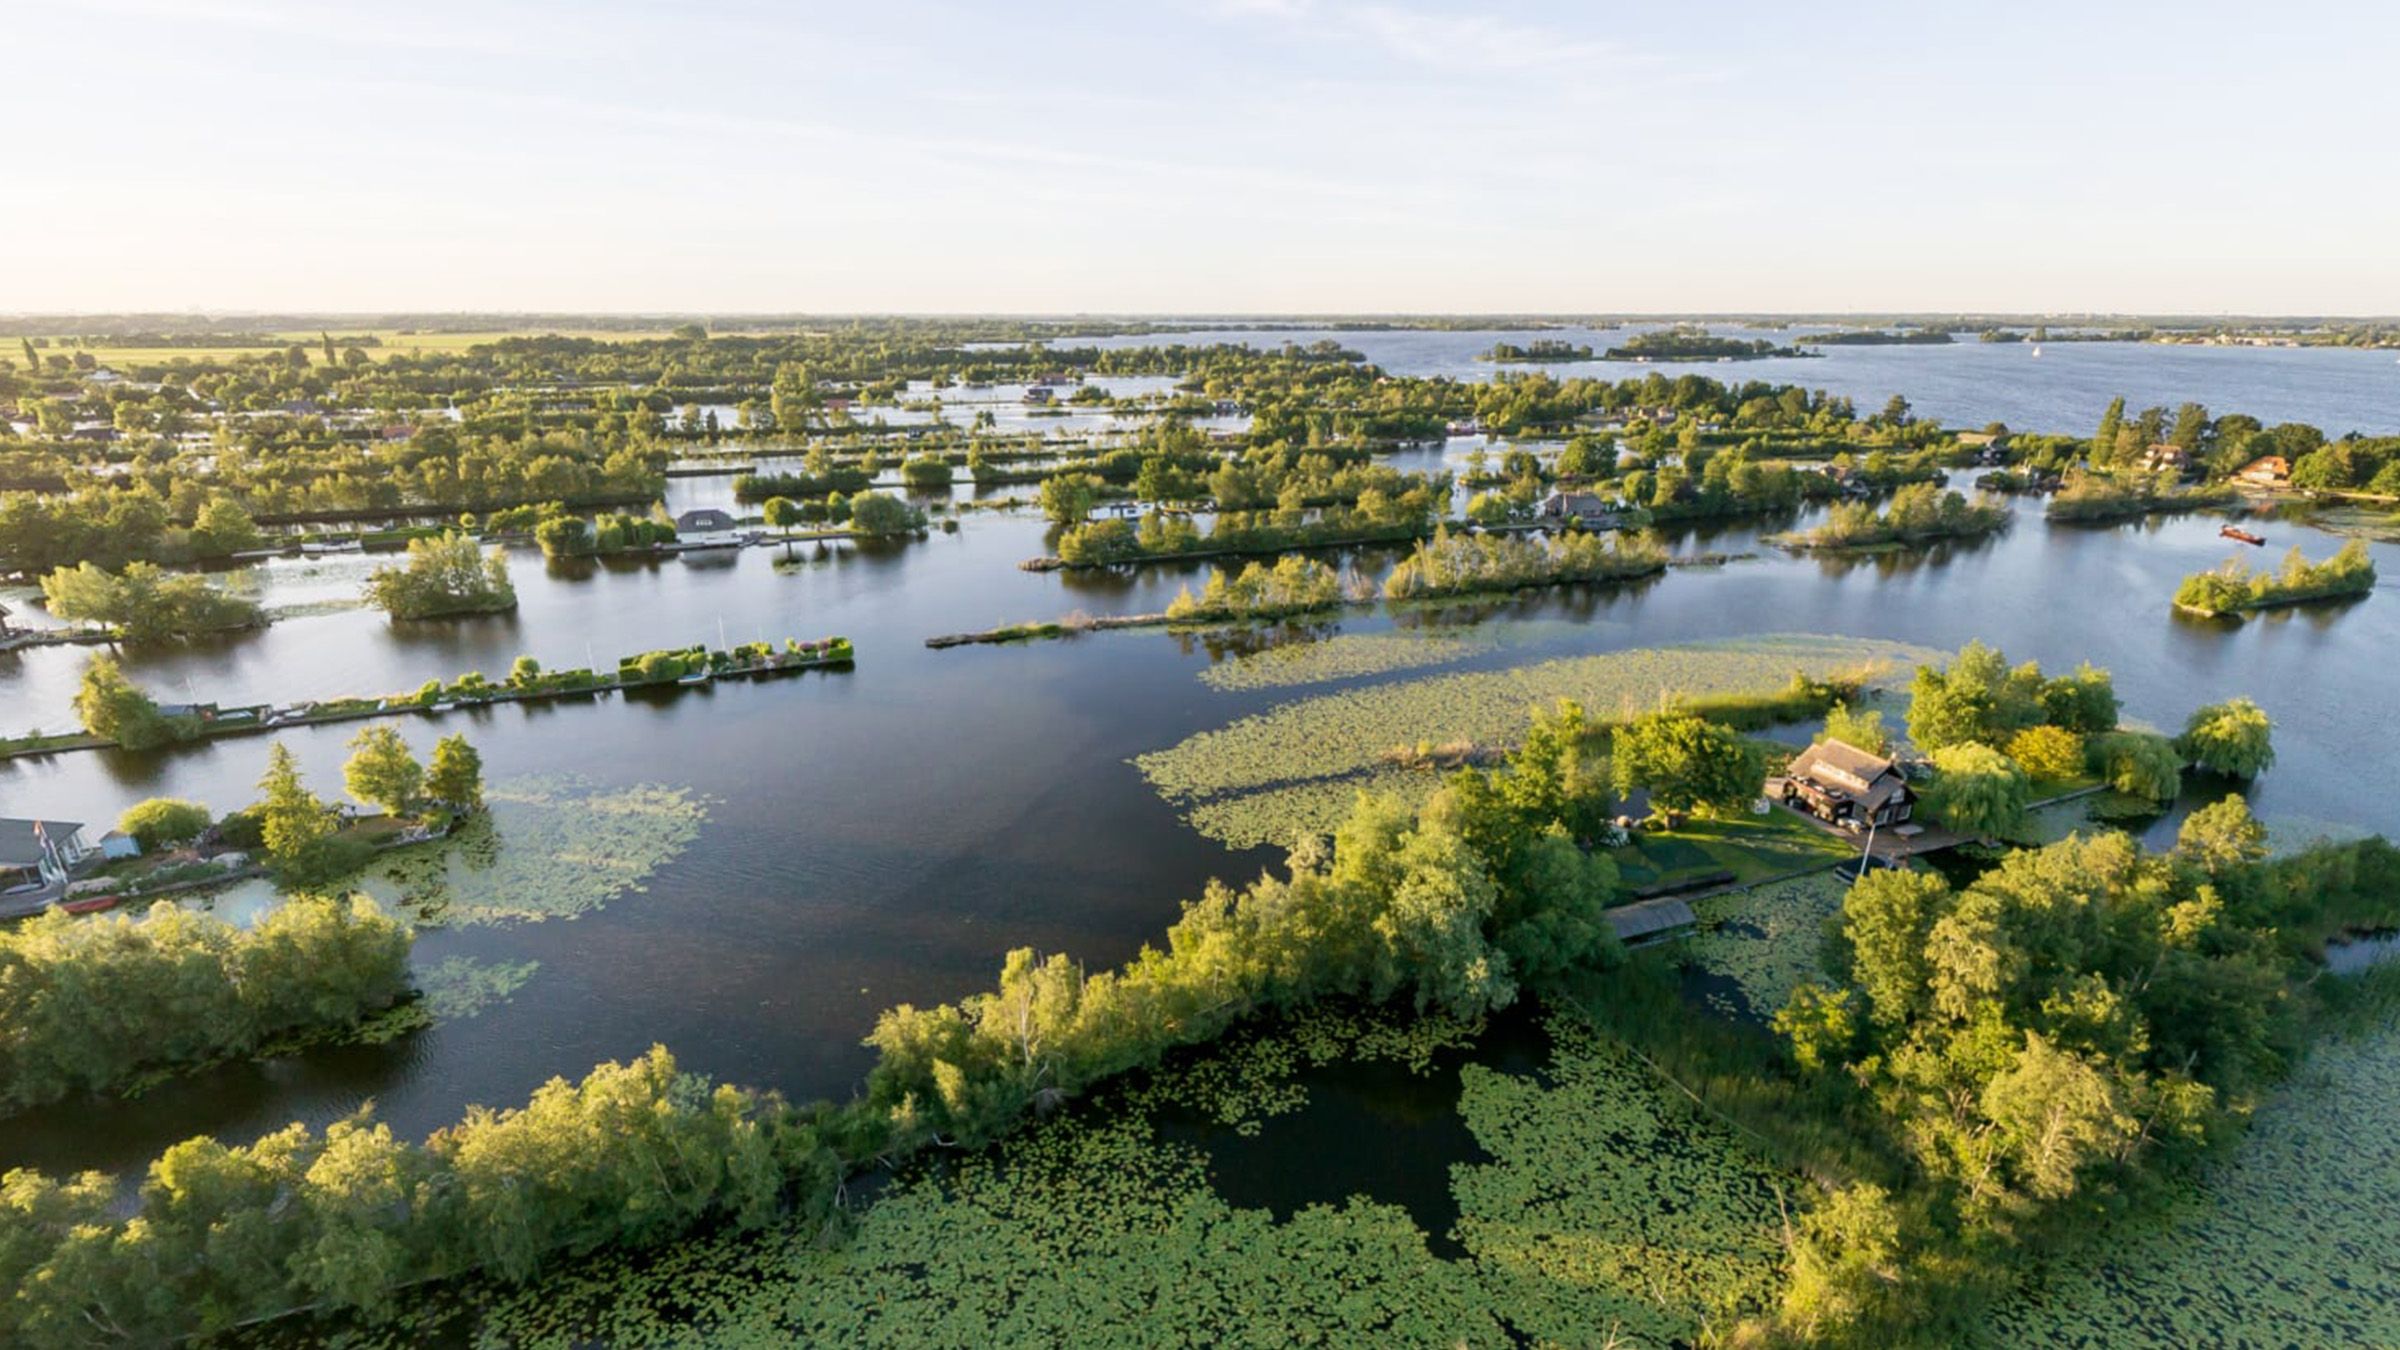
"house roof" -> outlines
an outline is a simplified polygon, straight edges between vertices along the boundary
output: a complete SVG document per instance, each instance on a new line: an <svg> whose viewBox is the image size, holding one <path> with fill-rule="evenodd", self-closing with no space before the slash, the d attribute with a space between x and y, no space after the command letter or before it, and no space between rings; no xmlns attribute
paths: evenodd
<svg viewBox="0 0 2400 1350"><path fill-rule="evenodd" d="M1786 772L1789 778L1806 780L1851 798L1871 809L1882 805L1905 788L1905 782L1892 761L1869 753L1841 741L1829 739L1815 743L1792 761Z"/></svg>
<svg viewBox="0 0 2400 1350"><path fill-rule="evenodd" d="M697 528L725 528L735 524L734 519L728 512L715 508L694 508L681 513L675 518L678 529Z"/></svg>
<svg viewBox="0 0 2400 1350"><path fill-rule="evenodd" d="M31 819L0 818L0 867L27 868L36 866L43 858L35 827L38 822L54 847L62 846L83 828L81 823L55 820L36 821Z"/></svg>
<svg viewBox="0 0 2400 1350"><path fill-rule="evenodd" d="M1679 929L1696 926L1696 915L1684 899L1670 897L1641 902L1608 910L1604 916L1621 942L1632 943Z"/></svg>

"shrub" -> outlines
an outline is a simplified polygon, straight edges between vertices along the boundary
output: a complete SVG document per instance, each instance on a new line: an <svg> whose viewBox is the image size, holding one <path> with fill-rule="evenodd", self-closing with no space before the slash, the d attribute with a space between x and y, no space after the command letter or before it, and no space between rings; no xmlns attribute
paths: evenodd
<svg viewBox="0 0 2400 1350"><path fill-rule="evenodd" d="M174 798L150 798L127 809L120 817L117 828L135 839L146 852L194 839L210 826L209 810L200 803Z"/></svg>
<svg viewBox="0 0 2400 1350"><path fill-rule="evenodd" d="M2033 779L2055 781L2071 778L2081 773L2086 762L2081 737L2059 726L2044 725L2026 729L2012 738L2006 748L2007 756L2015 760Z"/></svg>

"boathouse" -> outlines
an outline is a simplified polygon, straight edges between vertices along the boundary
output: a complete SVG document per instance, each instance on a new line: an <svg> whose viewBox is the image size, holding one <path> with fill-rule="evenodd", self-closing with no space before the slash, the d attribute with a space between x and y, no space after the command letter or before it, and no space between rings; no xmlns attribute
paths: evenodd
<svg viewBox="0 0 2400 1350"><path fill-rule="evenodd" d="M1817 741L1792 761L1781 779L1769 781L1768 794L1828 822L1858 828L1891 826L1910 820L1916 796L1895 763L1837 740Z"/></svg>

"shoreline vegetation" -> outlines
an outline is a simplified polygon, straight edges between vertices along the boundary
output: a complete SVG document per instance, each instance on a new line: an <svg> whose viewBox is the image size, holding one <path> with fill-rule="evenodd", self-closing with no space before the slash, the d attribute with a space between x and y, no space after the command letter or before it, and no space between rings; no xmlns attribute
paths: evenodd
<svg viewBox="0 0 2400 1350"><path fill-rule="evenodd" d="M2216 618L2318 600L2362 597L2372 592L2377 580L2376 568L2363 540L2353 538L2322 563L2310 564L2295 545L2277 573L2254 568L2238 554L2213 569L2185 577L2174 596L2175 609L2201 617Z"/></svg>
<svg viewBox="0 0 2400 1350"><path fill-rule="evenodd" d="M2168 475L2164 480L2155 475L2112 475L2076 471L2068 476L2063 487L2048 500L2044 512L2046 519L2059 522L2109 522L2159 514L2181 513L2228 505L2240 496L2231 484L2184 487Z"/></svg>
<svg viewBox="0 0 2400 1350"><path fill-rule="evenodd" d="M806 642L788 638L779 652L771 642L744 643L727 651L698 645L621 657L611 676L583 668L545 672L531 656L519 656L504 682L494 683L476 671L449 682L431 680L412 693L230 708L195 704L191 711L168 710L124 678L113 660L100 655L88 666L77 702L85 733L0 737L0 759L106 748L146 749L337 722L447 711L486 704L596 697L607 692L726 678L759 678L801 670L852 667L856 656L849 638L835 637Z"/></svg>
<svg viewBox="0 0 2400 1350"><path fill-rule="evenodd" d="M1457 768L1422 806L1361 794L1331 840L1296 840L1283 876L1209 887L1154 946L1120 969L1089 973L1066 956L1010 951L992 988L952 1005L890 1008L866 1038L877 1060L852 1102L799 1104L682 1074L666 1049L538 1089L523 1108L472 1111L422 1144L400 1141L366 1112L318 1131L298 1124L249 1146L194 1139L161 1156L128 1214L105 1178L11 1173L0 1210L0 1333L38 1350L82 1344L92 1331L138 1344L301 1315L407 1316L410 1286L466 1276L517 1286L603 1248L647 1249L694 1232L767 1230L839 1250L891 1199L853 1202L849 1180L986 1148L1180 1050L1346 1001L1467 1025L1526 999L1564 1006L1760 1151L1785 1228L1759 1255L1787 1270L1727 1326L1742 1344L1859 1347L1950 1343L2019 1283L2028 1258L2065 1248L2101 1211L2147 1210L2239 1128L2341 994L2316 988L2314 955L2332 934L2400 923L2400 852L2378 838L2267 858L2263 831L2237 796L2195 813L2167 854L2108 831L2009 854L1991 875L1956 889L1937 874L1875 871L1848 890L1823 969L1795 983L1767 1038L1697 1008L1662 958L1622 951L1606 913L1629 896L1608 811L1630 789L1649 792L1653 809L1739 824L1761 787L1765 766L1730 727L1671 710L1602 730L1571 703L1538 716L1499 769ZM2113 724L2114 696L2096 670L2021 688L1997 653L1971 648L1950 669L1920 668L1911 732L1985 736L2014 727ZM1490 1311L1512 1322L1542 1307L1513 1294ZM2008 961L2038 940L2054 960ZM2007 701L1977 696L1995 678Z"/></svg>

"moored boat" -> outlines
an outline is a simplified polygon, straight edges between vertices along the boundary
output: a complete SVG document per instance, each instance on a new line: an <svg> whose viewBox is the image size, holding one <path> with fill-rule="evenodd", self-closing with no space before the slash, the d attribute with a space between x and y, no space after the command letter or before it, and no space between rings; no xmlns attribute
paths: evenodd
<svg viewBox="0 0 2400 1350"><path fill-rule="evenodd" d="M2220 536L2247 544L2263 546L2266 541L2262 536L2243 530L2231 524L2226 524L2220 528Z"/></svg>
<svg viewBox="0 0 2400 1350"><path fill-rule="evenodd" d="M58 907L68 913L82 914L104 911L114 907L120 903L121 897L115 894L86 897L61 902Z"/></svg>

